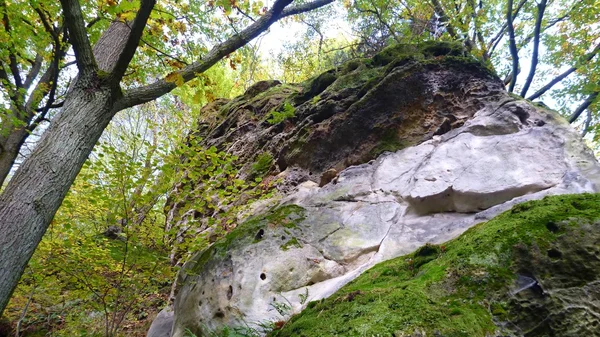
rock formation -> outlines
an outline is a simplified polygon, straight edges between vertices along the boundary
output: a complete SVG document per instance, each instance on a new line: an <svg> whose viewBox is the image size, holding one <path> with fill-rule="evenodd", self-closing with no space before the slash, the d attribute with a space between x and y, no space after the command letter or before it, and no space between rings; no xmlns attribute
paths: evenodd
<svg viewBox="0 0 600 337"><path fill-rule="evenodd" d="M198 336L229 326L264 333L266 327L276 325L287 336L320 336L300 328L302 320L319 308L325 310L361 297L365 290L348 288L324 302L313 302L325 299L378 263L411 253L427 244L399 274L421 275L415 261L433 260L447 252L438 245L455 238L480 222L486 221L524 201L562 194L596 192L600 187L600 165L566 121L555 112L509 95L493 72L467 56L459 45L430 43L420 46L397 46L386 49L371 60L355 60L298 86L284 85L276 81L259 83L234 100L218 100L204 108L206 119L200 122L197 133L206 143L238 155L244 165L243 176L278 175L280 195L253 208L252 215L226 237L194 257L180 274L173 316L163 315L160 325L172 319L172 336L181 337L190 332ZM365 325L365 329L320 331L321 336L376 334L403 336L431 335L433 330L411 321L408 327L399 326L385 330L375 329L375 325ZM582 311L561 311L533 298L502 307L509 322L535 324L515 308L530 304L562 315L566 324ZM514 270L506 277L529 289L533 283L544 290L552 268L541 266ZM480 256L454 242L447 244L448 254L464 250L466 259L494 259L490 254ZM598 296L594 303L576 304L593 310L588 322L599 323ZM546 258L542 251L523 249L520 261ZM474 332L484 337L504 330L500 322ZM485 312L469 312L471 318L492 322L494 307ZM439 282L439 287L461 288L448 268L447 283ZM582 297L598 274L572 290ZM357 280L376 279L385 267L378 266ZM288 319L310 305L307 314L286 325ZM170 206L170 221L185 221L174 216L182 205ZM389 314L401 317L402 301L397 301L399 308L389 308ZM556 256L573 242L559 240L558 246ZM592 216L587 216L583 233L594 226ZM511 230L498 228L503 240L508 240ZM451 334L440 327L440 336L473 334ZM577 253L576 261L583 260L587 255ZM556 222L561 231L566 223ZM598 259L598 251L588 253ZM165 332L150 337L168 336ZM366 317L370 314L347 313Z"/></svg>

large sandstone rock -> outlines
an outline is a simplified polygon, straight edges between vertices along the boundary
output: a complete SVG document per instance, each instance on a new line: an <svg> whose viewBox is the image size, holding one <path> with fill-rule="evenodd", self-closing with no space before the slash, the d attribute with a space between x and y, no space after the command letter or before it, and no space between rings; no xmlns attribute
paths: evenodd
<svg viewBox="0 0 600 337"><path fill-rule="evenodd" d="M452 48L440 56L437 51L418 58L396 55L394 60L379 55L369 67L361 65L345 74L319 80L301 90L285 88L275 96L262 96L260 108L252 107L253 112L268 110L287 99L297 105L295 118L280 125L233 127L247 113L243 100L257 103L256 98L244 97L237 99L232 114L236 122L229 118L216 129L203 131L209 144L229 144L251 161L253 157L249 153L265 151L273 153L284 180L299 185L286 190L279 199L257 206L252 217L206 251L198 253L185 267L179 278L172 335L178 337L189 331L199 336L226 326L262 331L265 324L284 321L313 301L326 298L379 262L410 253L427 243L438 244L456 237L475 224L491 218L517 203L554 194L594 192L600 188L600 166L572 128L556 113L513 98L504 91L501 81L484 68L466 58L456 57ZM364 72L375 72L379 75L344 88L338 82L349 74L360 78ZM333 168L341 172L324 187L318 187L320 174ZM224 139L241 136L237 144ZM328 114L319 105L330 105ZM381 149L398 151L379 154Z"/></svg>
<svg viewBox="0 0 600 337"><path fill-rule="evenodd" d="M600 336L600 193L555 196L520 204L490 221L476 226L456 239L439 246L429 244L408 255L381 263L367 271L326 300L310 303L307 309L295 316L280 329L270 335L280 337L363 336L496 336L563 337Z"/></svg>

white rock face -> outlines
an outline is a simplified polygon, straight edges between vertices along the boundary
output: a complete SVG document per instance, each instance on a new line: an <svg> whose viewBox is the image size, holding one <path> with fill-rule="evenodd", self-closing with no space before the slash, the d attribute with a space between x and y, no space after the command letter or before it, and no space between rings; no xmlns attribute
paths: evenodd
<svg viewBox="0 0 600 337"><path fill-rule="evenodd" d="M297 205L274 217L257 218L246 234L227 243L226 249L198 255L187 267L187 273L182 276L175 306L175 315L172 336L181 337L188 330L197 334L227 325L260 330L263 323L285 320L303 309L308 302L327 297L376 263L412 252L426 243L441 243L456 237L473 225L486 220L509 208L516 203L553 194L596 192L600 189L600 166L578 136L564 120L555 114L506 97L506 101L490 103L461 127L424 143L395 153L387 153L368 163L346 169L333 181L321 189L312 183L304 183L297 192L280 200L278 206Z"/></svg>

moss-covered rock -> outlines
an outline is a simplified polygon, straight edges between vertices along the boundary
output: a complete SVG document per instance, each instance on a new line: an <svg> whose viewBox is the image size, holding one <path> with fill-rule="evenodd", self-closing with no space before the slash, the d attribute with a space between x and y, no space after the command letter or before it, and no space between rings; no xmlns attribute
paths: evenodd
<svg viewBox="0 0 600 337"><path fill-rule="evenodd" d="M412 254L382 263L374 267L327 299L312 303L300 314L295 316L280 330L273 332L272 336L481 336L596 336L600 325L600 194L549 196L542 200L523 203L487 222L477 225L456 239L439 246L427 245Z"/></svg>

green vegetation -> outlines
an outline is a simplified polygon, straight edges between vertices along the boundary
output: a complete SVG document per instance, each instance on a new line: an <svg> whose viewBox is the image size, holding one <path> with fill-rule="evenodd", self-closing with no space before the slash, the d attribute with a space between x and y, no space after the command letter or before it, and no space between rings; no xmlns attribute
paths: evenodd
<svg viewBox="0 0 600 337"><path fill-rule="evenodd" d="M281 249L285 251L286 251L293 247L301 248L302 247L301 243L297 240L298 239L294 237L290 239L287 242L280 246Z"/></svg>
<svg viewBox="0 0 600 337"><path fill-rule="evenodd" d="M254 177L263 177L269 171L273 164L273 158L271 154L266 151L258 156L255 162L251 166L250 176Z"/></svg>
<svg viewBox="0 0 600 337"><path fill-rule="evenodd" d="M386 151L393 152L397 151L405 147L400 138L395 130L387 130L380 139L376 146L371 150L371 154L373 158Z"/></svg>
<svg viewBox="0 0 600 337"><path fill-rule="evenodd" d="M278 124L290 118L296 117L295 116L295 109L293 105L286 101L280 109L280 111L274 110L273 110L269 113L270 117L266 120L273 125Z"/></svg>
<svg viewBox="0 0 600 337"><path fill-rule="evenodd" d="M456 239L441 245L427 245L409 255L378 264L329 298L318 302L311 302L301 314L295 316L280 330L273 332L271 336L315 337L320 336L408 336L418 332L428 336L433 335L474 337L493 335L499 329L494 322L509 320L519 313L507 300L517 274L531 268L540 282L557 272L557 268L566 268L565 277L574 287L579 281L576 275L589 274L588 280L594 280L599 270L591 271L577 258L583 258L577 247L593 248L600 236L600 194L549 196L542 200L523 203L487 222L475 226ZM551 255L552 251L561 251L565 261L556 266L557 254ZM532 259L540 266L530 266Z"/></svg>

